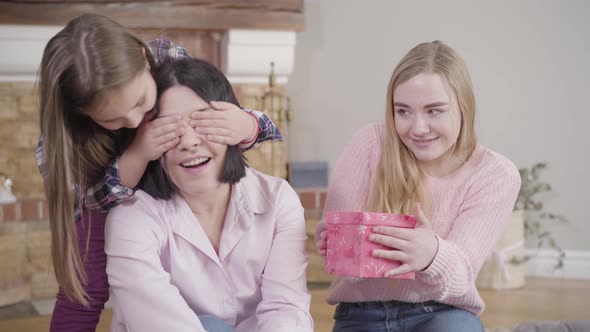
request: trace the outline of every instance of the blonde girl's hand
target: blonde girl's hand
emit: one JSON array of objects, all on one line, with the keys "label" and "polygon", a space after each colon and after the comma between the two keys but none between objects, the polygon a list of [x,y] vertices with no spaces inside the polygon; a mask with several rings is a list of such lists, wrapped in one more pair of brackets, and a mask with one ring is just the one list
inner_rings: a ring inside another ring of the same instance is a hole
[{"label": "blonde girl's hand", "polygon": [[316,247],[319,255],[322,256],[326,256],[327,244],[327,230],[323,230],[319,235],[320,235],[320,239],[316,239]]},{"label": "blonde girl's hand", "polygon": [[227,102],[214,101],[209,103],[213,111],[194,111],[191,115],[190,125],[195,128],[196,132],[203,135],[207,135],[207,139],[212,142],[229,145],[236,145],[240,143],[253,141],[258,133],[258,121],[255,116],[251,115],[235,105]]},{"label": "blonde girl's hand", "polygon": [[421,271],[430,266],[438,250],[438,240],[433,231],[431,223],[422,211],[420,204],[416,204],[414,208],[414,215],[417,219],[417,223],[414,229],[383,226],[377,226],[372,229],[375,234],[370,235],[369,239],[375,243],[379,243],[392,249],[391,250],[377,249],[373,250],[373,256],[393,260],[399,261],[403,264],[395,268],[386,272],[384,276],[387,277],[413,272]]},{"label": "blonde girl's hand", "polygon": [[[177,145],[180,141],[180,137],[184,132],[186,124],[182,119],[182,115],[177,114],[152,119],[150,118],[138,127],[135,137],[129,149],[140,159],[147,162],[160,158],[164,153]],[[154,117],[151,114],[146,116]]]}]

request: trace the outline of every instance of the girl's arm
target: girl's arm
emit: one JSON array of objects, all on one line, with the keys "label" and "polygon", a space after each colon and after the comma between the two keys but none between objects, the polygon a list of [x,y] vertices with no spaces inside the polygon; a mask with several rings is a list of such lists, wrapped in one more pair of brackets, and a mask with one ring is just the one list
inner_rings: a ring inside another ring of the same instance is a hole
[{"label": "girl's arm", "polygon": [[276,126],[268,116],[262,112],[256,110],[244,109],[244,110],[252,115],[257,118],[258,124],[257,132],[258,132],[256,139],[255,138],[254,143],[249,145],[248,142],[245,142],[239,146],[245,151],[250,149],[255,148],[262,143],[266,141],[282,141],[283,137]]},{"label": "girl's arm", "polygon": [[[262,112],[248,109],[242,109],[257,118],[257,132],[251,132],[250,136],[238,142],[244,151],[257,147],[261,143],[268,141],[282,141],[283,138],[278,129],[269,117]],[[154,39],[148,43],[151,51],[158,63],[173,59],[179,59],[191,57],[186,49],[173,43],[169,40],[163,39]],[[226,121],[226,125],[219,127],[222,129],[228,130],[230,134],[236,132],[235,127],[248,125],[242,121],[230,121],[231,114],[225,114],[222,112],[218,112],[219,117],[214,119],[220,119]],[[192,123],[193,127],[211,128],[210,133],[212,133],[219,128],[202,122]],[[205,120],[209,119],[204,112],[195,112],[195,116],[191,119],[196,120],[202,119]],[[218,140],[217,143],[228,144],[227,138],[222,140]],[[199,118],[198,113],[204,116]],[[219,103],[223,105],[228,103]],[[229,124],[227,122],[234,122]]]},{"label": "girl's arm", "polygon": [[160,63],[172,59],[176,59],[189,58],[191,57],[187,50],[183,47],[176,45],[169,40],[161,38],[152,40],[148,44],[149,48],[157,63]]},{"label": "girl's arm", "polygon": [[462,205],[462,210],[456,218],[448,235],[444,238],[437,236],[439,245],[438,250],[431,264],[427,269],[416,274],[416,282],[422,282],[435,289],[434,297],[439,300],[462,296],[472,288],[481,267],[506,228],[509,217],[512,211],[520,188],[521,180],[516,165],[484,178],[480,179]]},{"label": "girl's arm", "polygon": [[[134,191],[133,186],[134,188],[137,184],[128,187],[123,184],[120,174],[120,158],[116,158],[106,169],[103,179],[87,190],[84,199],[84,207],[90,210],[105,213],[122,202],[125,199],[133,195]],[[145,166],[141,172],[141,173],[142,175],[145,170]]]},{"label": "girl's arm", "polygon": [[261,143],[265,141],[272,140],[280,141],[283,139],[278,129],[270,119],[264,113],[254,110],[246,109],[242,109],[235,105],[227,102],[214,101],[209,104],[214,111],[196,111],[191,113],[191,118],[190,125],[195,128],[198,133],[206,136],[208,140],[216,143],[230,145],[239,145],[242,150],[247,150],[256,147]]},{"label": "girl's arm", "polygon": [[[119,158],[116,158],[106,170],[102,181],[88,189],[84,198],[84,206],[92,211],[101,212],[108,212],[109,209],[119,204],[119,202],[133,194],[133,189],[124,186],[121,182],[119,174]],[[41,176],[45,182],[47,178],[46,159],[43,148],[44,140],[42,136],[39,136],[38,146],[36,150],[36,160]],[[75,213],[75,220],[79,220],[81,216],[81,211],[77,204],[78,200],[76,200]],[[78,196],[78,187],[74,186],[75,195]]]}]

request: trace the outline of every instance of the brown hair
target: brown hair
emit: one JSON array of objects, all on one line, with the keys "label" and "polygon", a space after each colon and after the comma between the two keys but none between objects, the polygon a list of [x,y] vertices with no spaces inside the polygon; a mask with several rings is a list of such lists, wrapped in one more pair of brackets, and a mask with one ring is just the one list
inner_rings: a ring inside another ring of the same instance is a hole
[{"label": "brown hair", "polygon": [[440,41],[418,44],[405,55],[395,69],[389,82],[386,103],[386,130],[382,153],[378,168],[373,194],[370,201],[372,210],[382,212],[411,214],[413,203],[420,202],[428,210],[429,202],[423,186],[423,175],[412,152],[403,144],[397,135],[394,118],[394,92],[399,85],[422,73],[432,73],[440,75],[451,91],[457,98],[461,116],[461,125],[459,135],[453,149],[453,155],[470,157],[477,144],[474,126],[476,105],[470,76],[466,65],[462,58],[450,47]]},{"label": "brown hair", "polygon": [[[207,103],[214,101],[223,101],[231,103],[239,107],[240,105],[228,80],[222,72],[210,63],[200,59],[187,58],[179,60],[163,62],[158,68],[158,72],[155,78],[157,85],[158,100],[164,92],[175,86],[184,86],[189,88]],[[140,183],[140,188],[156,199],[170,199],[178,192],[178,188],[169,177],[161,160],[150,161]],[[246,175],[247,160],[240,150],[238,145],[228,146],[223,165],[218,181],[224,183],[235,184]],[[156,111],[159,111],[159,106],[156,106]]]},{"label": "brown hair", "polygon": [[[104,16],[92,14],[84,14],[73,19],[49,41],[44,51],[39,74],[40,112],[41,132],[44,140],[43,151],[47,173],[45,184],[52,238],[52,250],[53,264],[57,280],[68,298],[87,304],[88,295],[84,289],[87,277],[83,267],[77,237],[74,216],[74,207],[77,202],[83,212],[81,196],[98,181],[113,158],[120,153],[133,134],[134,130],[109,131],[94,123],[85,113],[91,104],[109,92],[126,84],[145,70],[148,63],[154,68],[154,60],[147,46],[118,23]],[[74,187],[80,192],[76,198]]]}]

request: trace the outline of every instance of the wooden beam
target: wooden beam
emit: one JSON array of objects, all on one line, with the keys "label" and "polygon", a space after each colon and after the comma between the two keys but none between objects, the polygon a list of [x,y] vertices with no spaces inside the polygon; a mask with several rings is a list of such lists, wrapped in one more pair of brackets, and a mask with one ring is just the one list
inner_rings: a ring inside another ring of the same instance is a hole
[{"label": "wooden beam", "polygon": [[134,0],[4,0],[1,2],[27,4],[96,4],[101,5],[112,4],[137,3],[150,4],[161,4],[165,3],[173,5],[193,5],[210,6],[220,8],[263,8],[275,10],[285,10],[301,12],[303,9],[304,0],[220,0],[216,1],[212,0],[172,0],[168,1],[156,0],[144,0],[140,1]]},{"label": "wooden beam", "polygon": [[164,38],[170,40],[175,44],[184,47],[192,57],[203,59],[220,68],[223,66],[222,52],[222,39],[223,31],[217,31],[209,30],[205,31],[195,30],[189,30],[167,29],[164,32],[156,29],[131,29],[137,36],[146,42],[158,38]]},{"label": "wooden beam", "polygon": [[302,11],[304,0],[216,0],[172,0],[168,1],[156,0],[144,0],[140,1],[134,0],[5,0],[1,2],[16,3],[37,4],[60,3],[91,3],[96,4],[131,3],[170,3],[174,5],[205,5],[219,7],[253,8],[260,7],[282,9],[296,11]]},{"label": "wooden beam", "polygon": [[0,24],[64,25],[72,18],[83,13],[96,13],[110,17],[129,28],[184,29],[211,30],[244,29],[264,29],[301,31],[304,27],[303,0],[260,0],[242,1],[232,0],[208,1],[186,0],[165,2],[148,0],[140,2],[124,1],[115,2],[107,1],[94,2],[86,1],[48,1],[24,1],[0,2]]}]

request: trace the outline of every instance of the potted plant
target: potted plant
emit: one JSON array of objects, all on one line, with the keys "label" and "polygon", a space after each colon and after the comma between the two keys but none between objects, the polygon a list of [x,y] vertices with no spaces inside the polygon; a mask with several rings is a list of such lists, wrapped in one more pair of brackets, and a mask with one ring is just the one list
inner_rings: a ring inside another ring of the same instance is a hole
[{"label": "potted plant", "polygon": [[[558,269],[563,267],[565,252],[557,242],[552,234],[542,226],[548,222],[568,222],[564,216],[545,211],[543,201],[537,197],[540,194],[552,191],[551,184],[541,181],[540,172],[548,167],[546,162],[539,162],[531,167],[519,169],[522,181],[521,189],[516,202],[514,211],[524,211],[524,233],[525,239],[532,239],[536,244],[537,248],[547,247],[558,252],[558,256],[554,268]],[[512,260],[512,264],[522,264],[531,258],[526,256],[521,260]]]},{"label": "potted plant", "polygon": [[547,168],[547,162],[539,162],[531,167],[519,169],[522,181],[521,187],[506,231],[496,246],[492,254],[484,264],[481,269],[476,282],[478,287],[484,289],[510,289],[522,287],[525,283],[525,264],[531,257],[525,254],[525,240],[532,241],[537,248],[548,247],[558,252],[558,257],[555,265],[556,269],[562,268],[565,255],[563,250],[556,241],[551,233],[544,228],[544,223],[553,221],[564,222],[568,221],[563,216],[545,211],[543,201],[538,195],[551,191],[551,185],[541,180],[540,175],[541,171]]}]

